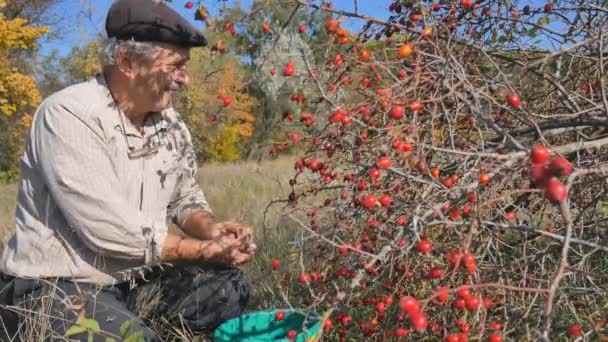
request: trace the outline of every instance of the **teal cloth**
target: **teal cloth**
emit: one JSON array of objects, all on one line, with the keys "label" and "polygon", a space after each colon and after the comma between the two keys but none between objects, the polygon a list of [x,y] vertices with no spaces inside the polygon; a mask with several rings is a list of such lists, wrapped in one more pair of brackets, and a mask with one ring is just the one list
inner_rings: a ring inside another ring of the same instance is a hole
[{"label": "teal cloth", "polygon": [[[305,342],[306,339],[316,334],[320,327],[320,315],[315,312],[309,312],[307,317],[301,312],[273,308],[261,311],[251,312],[229,320],[223,323],[214,330],[214,342],[258,342],[271,341],[288,342],[287,333],[291,330],[299,331],[295,342]],[[285,315],[283,319],[278,322],[275,318],[276,311],[284,311]],[[304,332],[303,326],[307,327],[307,332]]]}]

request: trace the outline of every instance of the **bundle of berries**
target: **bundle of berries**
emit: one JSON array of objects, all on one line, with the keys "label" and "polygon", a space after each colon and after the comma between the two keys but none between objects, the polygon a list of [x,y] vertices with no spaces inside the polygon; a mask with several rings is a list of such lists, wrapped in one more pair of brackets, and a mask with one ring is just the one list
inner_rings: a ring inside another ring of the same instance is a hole
[{"label": "bundle of berries", "polygon": [[567,187],[557,178],[569,176],[572,172],[573,168],[569,161],[560,156],[551,157],[548,149],[541,145],[535,145],[532,150],[530,157],[532,164],[529,171],[529,177],[533,185],[545,190],[545,197],[553,203],[559,203],[563,201],[567,198]]}]

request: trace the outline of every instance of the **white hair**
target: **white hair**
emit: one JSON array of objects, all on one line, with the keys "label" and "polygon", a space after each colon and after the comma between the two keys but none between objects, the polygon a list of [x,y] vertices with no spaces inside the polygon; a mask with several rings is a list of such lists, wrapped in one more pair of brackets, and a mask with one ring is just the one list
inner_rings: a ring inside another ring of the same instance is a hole
[{"label": "white hair", "polygon": [[116,61],[116,54],[119,49],[123,49],[128,57],[128,58],[139,59],[147,61],[151,61],[161,47],[160,43],[150,42],[142,42],[131,40],[118,40],[114,37],[105,40],[102,45],[100,58],[102,67],[107,67],[115,65]]}]

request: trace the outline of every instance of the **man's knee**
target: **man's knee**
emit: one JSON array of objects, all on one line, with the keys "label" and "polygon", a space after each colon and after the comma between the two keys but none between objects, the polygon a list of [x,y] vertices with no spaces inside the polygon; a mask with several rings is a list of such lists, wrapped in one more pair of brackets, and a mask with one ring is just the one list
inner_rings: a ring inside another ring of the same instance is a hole
[{"label": "man's knee", "polygon": [[[171,312],[185,321],[193,331],[211,331],[224,321],[241,315],[245,310],[250,298],[250,284],[246,276],[239,268],[220,268],[200,266],[193,266],[181,270],[181,276],[178,285],[172,288],[165,288],[170,292],[174,292],[164,300],[172,298],[177,301],[167,303]],[[182,277],[185,272],[188,276]]]},{"label": "man's knee", "polygon": [[251,288],[248,280],[243,271],[237,268],[225,270],[228,274],[226,281],[225,288],[227,292],[225,297],[227,302],[226,306],[235,308],[235,312],[240,312],[234,316],[241,314],[245,309],[249,301]]}]

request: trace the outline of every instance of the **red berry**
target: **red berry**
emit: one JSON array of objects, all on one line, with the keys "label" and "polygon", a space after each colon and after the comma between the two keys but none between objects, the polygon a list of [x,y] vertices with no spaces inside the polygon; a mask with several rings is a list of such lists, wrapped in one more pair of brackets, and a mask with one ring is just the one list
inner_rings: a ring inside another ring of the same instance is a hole
[{"label": "red berry", "polygon": [[283,72],[284,76],[290,76],[294,75],[295,71],[295,70],[294,66],[292,62],[288,62],[286,67],[285,67]]},{"label": "red berry", "polygon": [[377,303],[376,306],[376,312],[381,313],[383,313],[385,311],[385,307],[384,303]]},{"label": "red berry", "polygon": [[436,266],[432,268],[431,269],[429,272],[429,278],[434,279],[438,279],[442,277],[443,275],[443,270],[440,266]]},{"label": "red berry", "polygon": [[405,111],[403,106],[394,106],[391,108],[390,115],[393,119],[399,119],[403,117]]},{"label": "red berry", "polygon": [[549,160],[550,156],[549,150],[545,147],[541,145],[535,145],[532,150],[531,155],[531,160],[533,164],[543,164],[547,162]]},{"label": "red berry", "polygon": [[281,311],[277,311],[275,314],[275,320],[279,321],[283,320],[285,316],[285,312]]},{"label": "red berry", "polygon": [[420,304],[418,302],[415,298],[411,296],[406,296],[408,297],[402,297],[399,302],[399,306],[403,311],[409,315],[412,315],[418,312],[420,308]]},{"label": "red berry", "polygon": [[471,295],[469,289],[465,288],[462,288],[457,291],[458,298],[459,297],[463,299],[466,299],[470,297],[471,297]]},{"label": "red berry", "polygon": [[516,220],[517,216],[515,212],[511,211],[510,211],[506,213],[506,219],[510,221],[512,221]]},{"label": "red berry", "polygon": [[461,298],[455,300],[454,305],[455,307],[461,310],[464,310],[466,306],[466,304],[465,299]]},{"label": "red berry", "polygon": [[377,203],[377,200],[375,196],[370,194],[363,197],[363,199],[361,203],[363,207],[367,209],[371,209],[375,207]]},{"label": "red berry", "polygon": [[477,197],[475,193],[473,192],[472,192],[467,195],[467,201],[472,204],[476,203]]},{"label": "red berry", "polygon": [[445,255],[448,262],[451,268],[456,268],[460,263],[463,255],[461,251],[458,249],[453,249],[448,251]]},{"label": "red berry", "polygon": [[332,328],[333,324],[331,320],[327,319],[324,323],[323,328],[326,330],[328,330]]},{"label": "red berry", "polygon": [[518,95],[513,93],[509,93],[506,98],[509,105],[513,106],[511,107],[519,108],[521,105],[521,100]]},{"label": "red berry", "polygon": [[442,181],[443,185],[444,185],[449,188],[453,185],[454,182],[452,178],[446,178]]},{"label": "red berry", "polygon": [[279,268],[280,266],[280,264],[279,260],[275,259],[274,258],[271,262],[272,269],[275,270]]},{"label": "red berry", "polygon": [[547,182],[546,187],[546,191],[545,195],[547,199],[553,203],[558,203],[564,201],[567,197],[567,190],[565,186],[558,180],[553,178]]},{"label": "red berry", "polygon": [[306,273],[304,273],[299,276],[298,281],[303,284],[308,283],[310,280],[310,275]]},{"label": "red berry", "polygon": [[554,158],[553,158],[550,163],[549,168],[553,174],[554,175],[558,177],[565,176],[565,177],[569,176],[572,172],[573,168],[569,161],[562,157],[558,156]]},{"label": "red berry", "polygon": [[466,9],[469,9],[473,7],[473,5],[474,5],[472,0],[461,0],[460,2],[462,6]]},{"label": "red berry", "polygon": [[535,185],[544,186],[546,182],[550,179],[551,175],[550,171],[545,164],[533,164],[530,169],[528,175],[531,181]]},{"label": "red berry", "polygon": [[422,313],[418,312],[411,315],[410,316],[410,323],[414,329],[418,331],[419,332],[425,331],[427,327],[428,323],[428,321],[427,316]]},{"label": "red berry", "polygon": [[447,287],[441,287],[436,290],[436,294],[435,301],[438,303],[445,303],[449,298],[449,292]]},{"label": "red berry", "polygon": [[423,105],[421,102],[417,101],[413,101],[409,103],[409,108],[412,112],[416,113],[422,110],[423,109]]},{"label": "red berry", "polygon": [[404,337],[408,334],[408,330],[404,328],[400,327],[395,330],[395,336],[399,338],[400,337]]},{"label": "red berry", "polygon": [[493,334],[489,336],[487,341],[490,342],[502,342],[502,335],[497,334]]},{"label": "red berry", "polygon": [[380,175],[380,171],[376,168],[371,168],[369,172],[369,175],[372,180],[378,179]]},{"label": "red berry", "polygon": [[476,296],[470,296],[470,297],[465,299],[465,303],[467,308],[469,311],[473,311],[477,310],[478,306],[479,306],[480,302],[479,298]]},{"label": "red berry", "polygon": [[493,303],[492,299],[488,298],[485,298],[483,301],[483,305],[486,310],[490,309],[492,307]]},{"label": "red berry", "polygon": [[392,200],[390,196],[388,195],[383,195],[379,200],[380,204],[384,207],[388,207],[392,204]]},{"label": "red berry", "polygon": [[352,321],[352,317],[350,316],[343,316],[341,319],[341,324],[343,325],[347,325]]},{"label": "red berry", "polygon": [[188,1],[185,5],[186,10],[187,9],[191,9],[193,8],[193,4],[192,1]]},{"label": "red berry", "polygon": [[579,337],[583,336],[583,334],[582,327],[578,324],[574,324],[568,328],[568,335],[571,337]]},{"label": "red berry", "polygon": [[295,340],[298,334],[296,330],[290,330],[287,334],[287,338],[290,340]]},{"label": "red berry", "polygon": [[444,342],[461,342],[461,334],[450,334],[446,336],[445,335]]},{"label": "red berry", "polygon": [[423,160],[419,160],[416,164],[416,167],[419,172],[423,174],[427,173],[428,169],[427,165]]},{"label": "red berry", "polygon": [[303,24],[299,26],[299,31],[300,33],[304,33],[306,31],[307,27],[305,24]]},{"label": "red berry", "polygon": [[432,247],[432,245],[431,241],[427,240],[420,240],[417,246],[417,250],[421,253],[423,253],[425,254],[431,251]]},{"label": "red berry", "polygon": [[489,325],[489,330],[494,331],[499,331],[501,329],[501,325],[499,323],[495,322],[491,322]]},{"label": "red berry", "polygon": [[390,158],[385,156],[383,156],[378,159],[376,163],[376,166],[381,169],[387,169],[391,167],[392,166],[392,162]]}]

